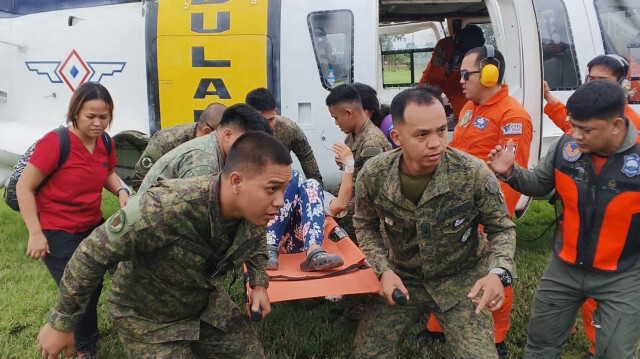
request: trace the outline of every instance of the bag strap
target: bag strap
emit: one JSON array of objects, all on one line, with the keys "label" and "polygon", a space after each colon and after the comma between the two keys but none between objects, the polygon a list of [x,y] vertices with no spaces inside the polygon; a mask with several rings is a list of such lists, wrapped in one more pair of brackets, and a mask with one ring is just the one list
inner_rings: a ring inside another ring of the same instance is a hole
[{"label": "bag strap", "polygon": [[59,142],[59,151],[60,155],[58,161],[57,168],[51,172],[50,176],[56,171],[61,168],[68,158],[70,151],[70,139],[69,135],[68,130],[65,126],[60,126],[54,130],[58,136]]},{"label": "bag strap", "polygon": [[112,150],[112,139],[108,133],[107,132],[103,132],[103,133],[101,136],[101,137],[107,153],[107,155],[110,155]]},{"label": "bag strap", "polygon": [[68,158],[70,151],[70,139],[67,127],[61,125],[58,128],[54,129],[58,137],[59,141],[59,157],[58,161],[57,166],[51,173],[49,173],[36,189],[36,193],[46,185],[46,184],[51,178],[62,166]]}]

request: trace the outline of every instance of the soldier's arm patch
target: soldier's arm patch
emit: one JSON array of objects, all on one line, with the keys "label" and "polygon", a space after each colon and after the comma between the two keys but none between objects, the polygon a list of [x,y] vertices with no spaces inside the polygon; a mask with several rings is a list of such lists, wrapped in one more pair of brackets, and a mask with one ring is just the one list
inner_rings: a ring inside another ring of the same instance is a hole
[{"label": "soldier's arm patch", "polygon": [[154,162],[154,160],[150,157],[146,156],[141,159],[141,164],[142,168],[147,170],[151,168],[153,166]]},{"label": "soldier's arm patch", "polygon": [[361,152],[361,157],[366,158],[373,157],[383,152],[381,148],[377,147],[365,147]]},{"label": "soldier's arm patch", "polygon": [[500,188],[499,184],[497,180],[490,179],[486,182],[485,187],[487,190],[488,191],[493,194],[500,192]]},{"label": "soldier's arm patch", "polygon": [[131,197],[125,208],[121,209],[115,213],[107,220],[106,226],[108,238],[112,241],[117,240],[131,230],[141,219],[139,204],[141,196],[138,195]]},{"label": "soldier's arm patch", "polygon": [[118,211],[108,219],[107,226],[108,230],[112,233],[119,233],[124,229],[126,221],[126,212],[122,209]]}]

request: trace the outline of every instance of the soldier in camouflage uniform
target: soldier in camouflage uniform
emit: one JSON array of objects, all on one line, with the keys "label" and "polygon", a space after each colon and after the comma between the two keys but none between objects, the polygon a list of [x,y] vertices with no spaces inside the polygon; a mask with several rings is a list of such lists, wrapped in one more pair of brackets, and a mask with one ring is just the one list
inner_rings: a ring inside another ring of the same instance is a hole
[{"label": "soldier in camouflage uniform", "polygon": [[163,156],[153,165],[143,180],[138,192],[143,193],[159,181],[166,179],[183,178],[215,174],[220,172],[229,149],[238,137],[248,131],[257,131],[270,132],[269,126],[265,119],[249,106],[242,104],[238,104],[230,107],[224,111],[222,118],[217,128],[209,135],[197,138],[180,145]]},{"label": "soldier in camouflage uniform", "polygon": [[212,103],[202,112],[197,123],[190,123],[173,126],[157,131],[151,138],[140,158],[134,168],[133,178],[131,182],[132,187],[137,190],[146,175],[152,166],[165,154],[180,145],[195,138],[206,135],[214,131],[221,120],[222,114],[226,107],[225,105],[218,103]]},{"label": "soldier in camouflage uniform", "polygon": [[319,168],[311,147],[302,129],[294,122],[288,118],[277,115],[277,107],[275,98],[271,92],[264,88],[258,88],[248,93],[244,102],[256,110],[268,121],[274,136],[277,139],[288,149],[294,153],[300,162],[304,174],[307,179],[315,179],[322,185],[323,183]]},{"label": "soldier in camouflage uniform", "polygon": [[[427,86],[403,91],[395,97],[391,105],[394,127],[391,135],[400,148],[367,161],[358,178],[356,188],[356,211],[354,222],[359,243],[380,280],[380,297],[368,304],[355,338],[355,357],[394,357],[393,350],[389,350],[389,343],[398,344],[403,340],[407,330],[427,312],[432,312],[442,324],[447,340],[456,358],[498,358],[493,341],[493,325],[491,315],[482,309],[493,311],[501,307],[504,296],[504,285],[510,284],[511,273],[515,273],[515,227],[509,218],[496,178],[481,161],[465,153],[446,146],[447,136],[446,117],[439,91]],[[483,249],[478,230],[479,223],[483,225],[491,245],[489,251]],[[404,306],[396,306],[392,294],[398,288],[409,300]]]},{"label": "soldier in camouflage uniform", "polygon": [[[352,85],[340,85],[333,89],[326,99],[326,104],[332,117],[343,132],[347,134],[344,142],[350,149],[353,154],[354,163],[342,164],[336,158],[336,163],[340,166],[354,166],[354,178],[356,178],[366,161],[375,156],[391,149],[391,145],[379,128],[375,126],[364,112],[359,93]],[[347,232],[352,240],[356,240],[355,232],[352,223],[352,218],[355,211],[355,204],[352,200],[346,216],[338,220],[338,224]],[[330,192],[335,196],[339,194],[340,184]]]},{"label": "soldier in camouflage uniform", "polygon": [[220,303],[209,298],[221,298],[216,292],[224,293],[223,281],[227,272],[246,263],[252,289],[248,307],[253,313],[260,309],[265,317],[270,311],[267,288],[265,226],[283,204],[283,193],[291,178],[291,158],[288,151],[272,137],[262,133],[254,132],[243,135],[232,147],[222,173],[217,175],[164,181],[140,196],[133,197],[125,208],[116,213],[90,235],[79,247],[69,262],[60,285],[57,303],[48,315],[48,321],[38,336],[39,348],[46,358],[56,358],[64,348],[68,358],[73,349],[73,329],[79,314],[83,312],[89,297],[108,268],[118,262],[122,262],[112,280],[107,310],[130,358],[254,358],[265,357],[257,335],[237,306],[229,307],[227,301]]}]

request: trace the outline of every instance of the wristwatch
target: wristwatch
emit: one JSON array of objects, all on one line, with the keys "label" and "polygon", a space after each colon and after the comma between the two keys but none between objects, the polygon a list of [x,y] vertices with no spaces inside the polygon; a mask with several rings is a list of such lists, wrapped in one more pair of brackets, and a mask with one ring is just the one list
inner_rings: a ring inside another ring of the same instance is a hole
[{"label": "wristwatch", "polygon": [[116,191],[116,196],[120,196],[119,195],[121,191],[125,191],[129,197],[131,195],[129,189],[125,187],[122,187]]},{"label": "wristwatch", "polygon": [[489,271],[489,273],[497,274],[499,277],[504,287],[506,287],[512,284],[513,279],[510,273],[506,270],[502,268],[498,267],[499,268],[494,268]]}]

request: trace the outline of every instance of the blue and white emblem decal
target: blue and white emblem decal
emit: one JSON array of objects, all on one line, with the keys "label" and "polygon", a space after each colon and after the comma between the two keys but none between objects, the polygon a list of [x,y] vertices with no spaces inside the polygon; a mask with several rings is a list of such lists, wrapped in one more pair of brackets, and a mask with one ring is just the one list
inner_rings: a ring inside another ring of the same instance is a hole
[{"label": "blue and white emblem decal", "polygon": [[484,130],[489,122],[488,120],[482,117],[478,117],[474,120],[473,125],[473,126],[481,130]]},{"label": "blue and white emblem decal", "polygon": [[69,87],[72,92],[81,85],[86,82],[100,82],[104,76],[112,76],[116,73],[122,72],[127,62],[110,62],[98,61],[86,62],[80,57],[74,48],[64,61],[24,61],[29,71],[33,71],[40,75],[46,76],[51,83],[64,83]]},{"label": "blue and white emblem decal", "polygon": [[629,177],[633,177],[640,174],[640,157],[636,153],[632,153],[634,154],[624,156],[624,163],[622,171],[625,175]]},{"label": "blue and white emblem decal", "polygon": [[563,148],[562,152],[563,158],[569,162],[575,162],[581,157],[582,153],[579,149],[579,148],[576,142],[572,140],[572,141],[568,142]]}]

